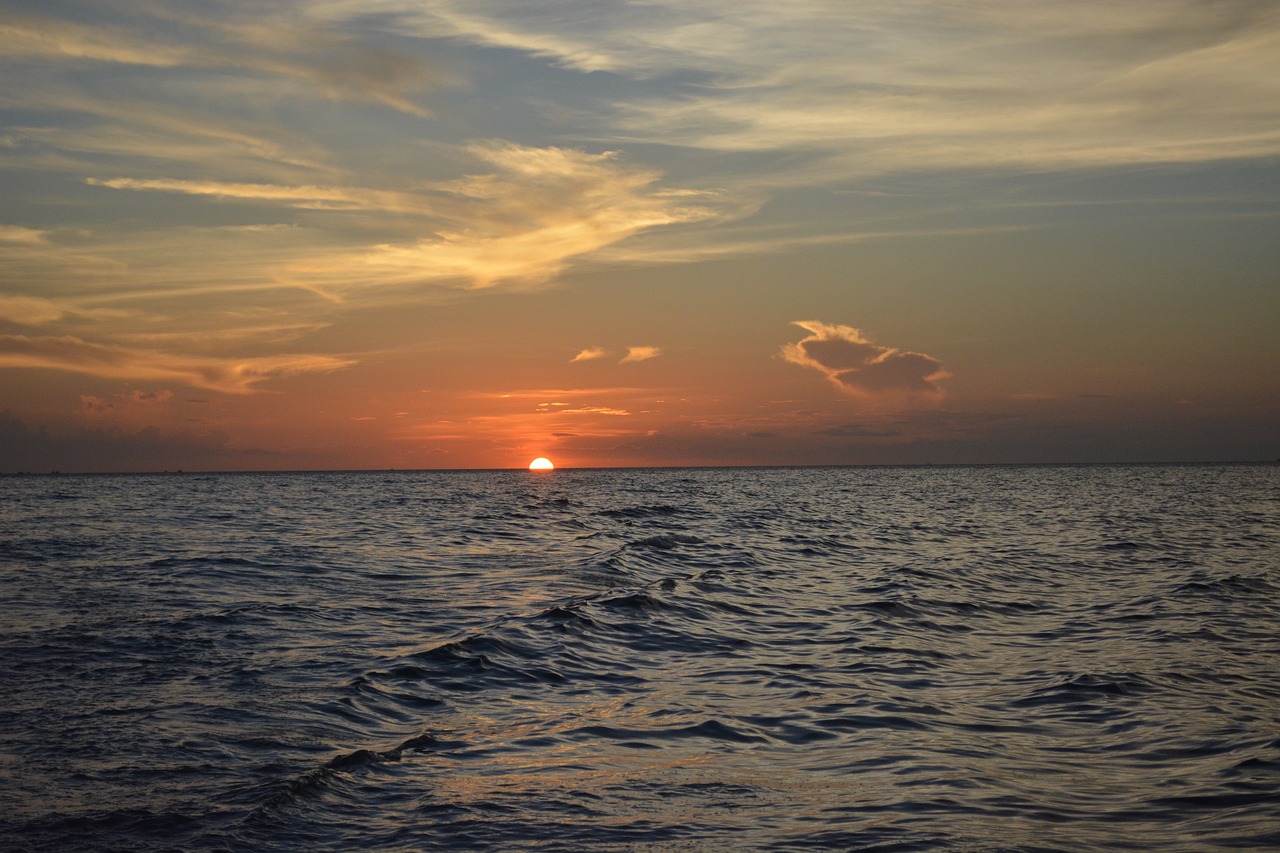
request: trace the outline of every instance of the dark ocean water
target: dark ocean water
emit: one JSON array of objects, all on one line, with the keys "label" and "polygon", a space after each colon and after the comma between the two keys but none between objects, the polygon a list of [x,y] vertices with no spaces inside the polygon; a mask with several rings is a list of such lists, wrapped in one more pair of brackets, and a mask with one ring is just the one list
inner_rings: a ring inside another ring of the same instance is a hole
[{"label": "dark ocean water", "polygon": [[27,477],[0,479],[0,847],[32,850],[819,849],[895,851],[1280,850],[1280,466],[1168,466],[630,470]]}]

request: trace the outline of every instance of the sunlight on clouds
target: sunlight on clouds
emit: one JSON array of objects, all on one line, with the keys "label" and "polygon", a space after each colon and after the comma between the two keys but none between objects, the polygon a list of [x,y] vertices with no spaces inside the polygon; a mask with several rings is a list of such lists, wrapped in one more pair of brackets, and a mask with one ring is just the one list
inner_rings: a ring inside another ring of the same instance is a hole
[{"label": "sunlight on clouds", "polygon": [[470,396],[480,400],[512,400],[521,401],[536,400],[541,401],[558,398],[610,397],[629,396],[648,393],[647,389],[628,386],[612,387],[522,389],[500,392],[476,392]]},{"label": "sunlight on clouds", "polygon": [[284,7],[264,15],[262,8],[223,3],[211,16],[203,17],[189,9],[169,11],[158,5],[150,10],[155,19],[172,18],[179,26],[166,28],[163,41],[107,23],[91,25],[37,16],[12,16],[0,21],[0,47],[9,57],[80,60],[161,68],[214,69],[268,75],[317,87],[332,99],[368,99],[410,114],[424,116],[429,113],[407,97],[415,89],[435,87],[444,77],[422,58],[393,51],[329,29],[306,15]]},{"label": "sunlight on clouds", "polygon": [[165,191],[196,195],[206,195],[224,199],[276,202],[284,202],[290,206],[306,209],[328,210],[359,209],[369,206],[367,201],[359,200],[356,193],[338,188],[306,186],[294,187],[259,184],[229,183],[184,180],[119,178],[109,179],[87,178],[87,184],[115,189]]},{"label": "sunlight on clouds", "polygon": [[72,336],[54,336],[32,337],[0,334],[0,368],[37,368],[59,370],[116,379],[177,381],[192,387],[232,394],[251,394],[256,384],[270,379],[310,372],[336,370],[355,364],[351,360],[322,355],[287,355],[234,359],[189,356],[142,349],[133,349],[87,342]]},{"label": "sunlight on clouds", "polygon": [[0,225],[0,242],[34,245],[41,245],[47,242],[47,231],[18,226]]},{"label": "sunlight on clouds", "polygon": [[661,354],[661,349],[653,346],[634,346],[628,348],[627,353],[619,363],[629,363],[645,361],[657,357]]},{"label": "sunlight on clouds", "polygon": [[100,26],[88,26],[66,21],[31,17],[23,18],[14,16],[0,22],[0,45],[10,57],[64,57],[118,63],[170,67],[181,64],[190,54],[185,48],[171,45],[160,45]]},{"label": "sunlight on clouds", "polygon": [[880,5],[804,0],[782,4],[760,0],[714,0],[694,5],[665,0],[646,2],[642,14],[626,4],[589,4],[568,0],[531,6],[513,1],[463,4],[449,0],[416,3],[383,1],[382,8],[423,29],[445,26],[457,39],[520,50],[583,71],[607,69],[641,79],[680,73],[697,75],[703,84],[618,103],[620,130],[639,139],[715,150],[752,151],[800,150],[827,156],[827,170],[810,175],[814,181],[904,169],[1002,165],[1059,167],[1151,162],[1189,162],[1280,153],[1280,131],[1275,105],[1280,99],[1280,13],[1265,4],[1208,4],[1187,0],[1158,4],[991,2],[940,5],[922,0]]},{"label": "sunlight on clouds", "polygon": [[[145,0],[21,0],[0,11],[0,170],[6,177],[0,240],[0,358],[8,405],[31,422],[160,415],[220,418],[236,447],[254,446],[258,429],[272,447],[345,444],[332,430],[357,426],[368,442],[330,454],[352,463],[387,452],[378,442],[433,430],[453,464],[492,464],[503,447],[519,465],[536,455],[669,462],[823,459],[820,446],[977,435],[938,406],[948,388],[957,406],[1010,406],[1010,389],[1042,391],[1067,412],[1075,384],[1121,394],[1125,370],[1148,370],[1171,399],[1202,399],[1213,383],[1247,386],[1257,412],[1274,400],[1266,370],[1241,380],[1233,364],[1263,365],[1274,301],[1274,158],[1280,154],[1280,9],[1250,0],[869,2],[746,0],[232,0],[176,4]],[[878,344],[855,328],[808,320],[777,337],[778,316],[875,316],[883,329],[918,329],[920,347],[942,339],[967,382],[951,384],[938,357]],[[195,412],[179,386],[241,396]],[[178,389],[173,402],[150,404],[125,396],[133,387]],[[622,378],[681,387],[580,388]],[[1081,355],[1078,340],[1091,334],[1101,347]]]},{"label": "sunlight on clouds", "polygon": [[330,257],[292,269],[296,280],[336,289],[454,280],[466,282],[473,288],[488,288],[500,283],[540,284],[563,272],[569,261],[655,227],[735,216],[714,194],[655,189],[660,173],[620,164],[614,152],[594,154],[570,148],[537,148],[502,142],[488,142],[469,145],[471,155],[496,168],[497,172],[469,176],[434,187],[458,203],[442,211],[452,219],[450,226],[439,229],[436,237],[408,245],[383,245],[370,252]]},{"label": "sunlight on clouds", "polygon": [[64,316],[65,311],[53,301],[39,297],[21,296],[12,296],[0,294],[0,320],[5,320],[22,325],[33,326],[44,325],[58,320]]},{"label": "sunlight on clouds", "polygon": [[0,293],[0,320],[31,327],[49,325],[67,318],[104,321],[128,317],[128,312],[105,308],[90,308],[62,300],[52,300],[41,297],[22,295],[9,295]]},{"label": "sunlight on clouds", "polygon": [[809,331],[809,336],[798,342],[783,345],[781,357],[792,364],[817,370],[845,394],[864,399],[940,399],[944,391],[937,383],[949,376],[938,360],[925,354],[898,350],[872,343],[856,328],[813,321],[796,321],[792,324]]},{"label": "sunlight on clouds", "polygon": [[555,414],[572,415],[596,415],[619,416],[630,416],[632,413],[627,410],[610,407],[600,406],[582,406],[584,407],[568,408],[559,409]]},{"label": "sunlight on clouds", "polygon": [[[321,211],[363,211],[385,214],[409,215],[422,218],[449,214],[451,207],[431,198],[428,194],[354,187],[312,186],[288,186],[268,184],[168,179],[86,178],[88,185],[122,190],[170,192],[199,196],[208,196],[224,201],[283,205],[290,208]],[[242,229],[266,230],[271,226],[238,226]]]}]

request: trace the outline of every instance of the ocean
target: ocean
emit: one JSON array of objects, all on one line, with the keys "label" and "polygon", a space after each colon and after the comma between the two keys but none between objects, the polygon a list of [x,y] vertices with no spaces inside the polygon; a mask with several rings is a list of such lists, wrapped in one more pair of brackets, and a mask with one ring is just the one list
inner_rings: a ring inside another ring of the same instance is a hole
[{"label": "ocean", "polygon": [[1231,851],[1280,849],[1280,465],[1097,466],[1037,466],[191,474],[3,477],[0,494],[0,848],[18,850],[512,850]]}]

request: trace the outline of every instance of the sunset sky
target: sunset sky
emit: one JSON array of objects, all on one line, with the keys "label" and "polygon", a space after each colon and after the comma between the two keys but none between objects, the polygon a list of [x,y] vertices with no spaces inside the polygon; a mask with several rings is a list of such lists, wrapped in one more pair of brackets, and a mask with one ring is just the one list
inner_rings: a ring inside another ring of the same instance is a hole
[{"label": "sunset sky", "polygon": [[0,13],[0,469],[69,471],[524,467],[537,455],[575,466],[1246,460],[1280,458],[1280,6],[1272,2],[1153,2],[752,0],[4,0]]}]

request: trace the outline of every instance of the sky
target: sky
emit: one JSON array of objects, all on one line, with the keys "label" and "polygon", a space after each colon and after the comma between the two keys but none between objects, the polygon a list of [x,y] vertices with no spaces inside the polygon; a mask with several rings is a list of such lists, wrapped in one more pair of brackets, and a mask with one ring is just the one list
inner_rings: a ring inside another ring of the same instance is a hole
[{"label": "sky", "polygon": [[0,471],[80,471],[512,468],[544,455],[561,467],[1235,461],[1280,458],[1280,6],[1266,2],[697,0],[0,0]]}]

